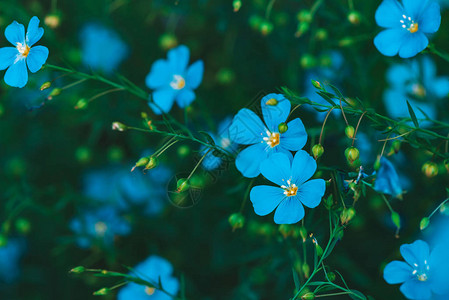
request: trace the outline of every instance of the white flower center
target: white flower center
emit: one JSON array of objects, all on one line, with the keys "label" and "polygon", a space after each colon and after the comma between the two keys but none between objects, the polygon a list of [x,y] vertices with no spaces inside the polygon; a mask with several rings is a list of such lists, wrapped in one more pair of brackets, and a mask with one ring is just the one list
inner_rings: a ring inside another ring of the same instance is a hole
[{"label": "white flower center", "polygon": [[426,95],[426,90],[423,85],[419,83],[416,83],[412,85],[412,93],[416,96],[421,97],[419,98],[424,98]]},{"label": "white flower center", "polygon": [[430,269],[430,267],[427,262],[427,260],[424,261],[424,266],[420,268],[416,263],[412,266],[414,266],[414,271],[411,273],[416,276],[419,281],[424,282],[428,280],[428,275],[427,275]]},{"label": "white flower center", "polygon": [[231,140],[228,138],[222,138],[221,141],[221,147],[225,149],[229,147],[231,144]]},{"label": "white flower center", "polygon": [[271,132],[267,130],[266,133],[267,135],[268,136],[263,138],[263,142],[264,142],[272,148],[280,144],[280,133],[276,132]]},{"label": "white flower center", "polygon": [[95,224],[95,232],[96,232],[98,236],[104,236],[107,230],[107,226],[104,222],[100,221],[96,223]]},{"label": "white flower center", "polygon": [[402,15],[402,18],[404,19],[400,20],[400,21],[402,28],[406,29],[411,32],[409,33],[414,33],[418,31],[418,23],[414,23],[416,22],[410,18],[412,17],[407,17],[406,15]]},{"label": "white flower center", "polygon": [[297,195],[298,187],[293,183],[292,185],[291,180],[287,180],[287,185],[282,185],[281,188],[284,189],[284,195],[286,195],[288,197],[295,196]]},{"label": "white flower center", "polygon": [[174,74],[173,79],[170,83],[170,85],[173,89],[178,90],[180,90],[184,88],[186,84],[185,79],[180,75],[175,75]]}]

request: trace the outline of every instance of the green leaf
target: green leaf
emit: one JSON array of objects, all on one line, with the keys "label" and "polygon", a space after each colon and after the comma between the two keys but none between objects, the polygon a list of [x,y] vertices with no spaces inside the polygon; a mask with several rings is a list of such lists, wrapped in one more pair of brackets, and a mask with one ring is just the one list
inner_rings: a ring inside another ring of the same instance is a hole
[{"label": "green leaf", "polygon": [[299,290],[301,286],[298,275],[295,269],[292,267],[293,278],[295,286],[296,289]]},{"label": "green leaf", "polygon": [[361,299],[363,300],[367,300],[366,296],[364,295],[359,291],[352,289],[351,290],[350,289],[351,293],[350,295],[349,293],[349,297],[352,299],[361,300]]},{"label": "green leaf", "polygon": [[337,106],[336,105],[332,100],[332,98],[334,95],[330,93],[324,91],[320,91],[316,93],[322,97],[322,98],[333,106]]},{"label": "green leaf", "polygon": [[416,128],[419,128],[419,124],[415,114],[412,107],[411,106],[408,100],[406,100],[409,112],[409,113],[414,124]]},{"label": "green leaf", "polygon": [[201,134],[206,137],[208,143],[212,145],[213,146],[215,146],[215,142],[213,138],[210,135],[210,134],[204,131],[197,131]]}]

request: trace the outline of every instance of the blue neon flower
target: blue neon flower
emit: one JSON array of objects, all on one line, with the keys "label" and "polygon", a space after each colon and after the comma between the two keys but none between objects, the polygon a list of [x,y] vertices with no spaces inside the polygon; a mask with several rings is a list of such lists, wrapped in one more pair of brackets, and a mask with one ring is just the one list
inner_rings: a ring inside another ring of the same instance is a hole
[{"label": "blue neon flower", "polygon": [[[174,296],[179,292],[179,283],[178,279],[172,276],[173,268],[171,264],[165,259],[161,257],[153,255],[148,258],[136,266],[129,275],[138,277],[156,285],[157,285],[160,281],[165,291]],[[159,290],[157,290],[152,287],[145,286],[134,283],[129,283],[119,291],[117,297],[118,300],[145,300],[149,299],[156,300],[169,300],[173,298]]]},{"label": "blue neon flower", "polygon": [[307,180],[311,178],[315,172],[317,167],[316,162],[311,156],[301,149],[295,155],[292,162],[288,156],[283,153],[275,153],[261,164],[260,169],[263,176],[281,187],[263,185],[253,187],[250,193],[250,199],[253,204],[256,215],[264,216],[275,210],[274,218],[274,222],[278,224],[294,224],[301,220],[305,214],[303,205],[312,208],[318,206],[325,191],[325,181],[322,179]]},{"label": "blue neon flower", "polygon": [[236,143],[249,146],[240,152],[236,159],[236,166],[243,176],[251,178],[258,176],[260,173],[260,163],[275,153],[282,152],[291,157],[290,151],[296,151],[301,149],[306,143],[308,137],[301,119],[297,118],[287,123],[288,129],[286,132],[280,134],[279,125],[286,122],[290,113],[291,103],[281,94],[270,94],[261,99],[262,114],[265,124],[262,121],[255,113],[250,110],[245,108],[240,110],[234,118],[229,130],[231,140]]},{"label": "blue neon flower", "polygon": [[101,71],[107,74],[109,74],[116,70],[120,64],[127,56],[129,52],[128,47],[116,32],[97,23],[88,23],[82,28],[80,35],[82,50],[82,61],[85,66],[90,68],[95,71]]},{"label": "blue neon flower", "polygon": [[392,261],[384,268],[384,278],[388,284],[401,284],[400,291],[404,294],[407,299],[411,299],[422,300],[431,299],[433,293],[440,295],[445,294],[449,292],[448,278],[449,272],[449,266],[446,247],[436,246],[430,253],[429,245],[420,239],[411,244],[405,244],[400,247],[401,254],[405,261]]},{"label": "blue neon flower", "polygon": [[188,67],[190,54],[189,50],[186,46],[182,45],[168,51],[167,59],[160,59],[153,63],[150,73],[146,76],[146,84],[150,89],[154,89],[152,100],[149,104],[156,114],[161,114],[161,110],[165,113],[170,112],[175,100],[180,108],[184,108],[190,105],[194,100],[196,96],[193,90],[199,87],[203,77],[204,65],[202,60],[197,61]]},{"label": "blue neon flower", "polygon": [[92,246],[104,246],[108,247],[113,245],[114,239],[117,236],[122,236],[130,234],[131,228],[129,222],[121,216],[115,207],[107,206],[103,206],[95,209],[89,209],[84,211],[70,222],[70,228],[74,231],[77,236],[77,242],[80,248],[88,248]]},{"label": "blue neon flower", "polygon": [[15,21],[8,26],[5,31],[6,39],[15,47],[8,47],[0,48],[0,70],[7,69],[4,79],[5,83],[11,86],[21,88],[25,86],[28,81],[28,76],[27,65],[30,72],[35,73],[39,71],[48,58],[49,52],[48,48],[43,46],[32,46],[40,40],[44,33],[44,29],[39,26],[39,20],[37,17],[33,17],[29,22],[26,35],[24,26]]},{"label": "blue neon flower", "polygon": [[20,271],[19,265],[19,261],[22,256],[25,249],[25,245],[24,240],[17,238],[8,239],[7,244],[3,246],[0,246],[0,282],[10,283],[14,281],[18,278]]},{"label": "blue neon flower", "polygon": [[410,116],[406,102],[407,99],[412,106],[418,119],[426,118],[420,109],[430,118],[435,119],[438,111],[437,106],[439,100],[448,97],[449,91],[449,77],[445,76],[437,76],[437,72],[435,64],[429,56],[424,56],[406,63],[393,65],[387,72],[387,80],[390,86],[384,93],[384,103],[389,114],[393,117],[397,118]]},{"label": "blue neon flower", "polygon": [[438,2],[430,0],[403,0],[402,4],[396,0],[384,0],[377,9],[375,16],[376,21],[378,25],[386,29],[380,32],[374,39],[374,44],[379,51],[384,55],[389,56],[394,56],[399,53],[399,57],[406,58],[413,57],[427,47],[429,41],[426,34],[435,33],[439,28],[441,20],[440,9]]},{"label": "blue neon flower", "polygon": [[376,180],[374,185],[374,189],[378,192],[391,195],[395,197],[400,197],[402,193],[402,190],[399,177],[393,165],[389,160],[382,156],[380,162],[380,167],[377,173]]}]

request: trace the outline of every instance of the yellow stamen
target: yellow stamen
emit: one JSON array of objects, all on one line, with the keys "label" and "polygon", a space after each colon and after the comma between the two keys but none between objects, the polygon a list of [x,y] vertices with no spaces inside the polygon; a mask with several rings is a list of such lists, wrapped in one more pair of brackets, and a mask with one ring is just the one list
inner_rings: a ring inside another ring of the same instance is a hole
[{"label": "yellow stamen", "polygon": [[413,94],[419,97],[425,97],[426,95],[426,91],[422,84],[417,83],[412,86],[412,90]]},{"label": "yellow stamen", "polygon": [[174,75],[173,78],[173,79],[170,83],[170,85],[173,89],[178,90],[182,89],[184,88],[186,84],[185,80],[182,76],[178,75]]},{"label": "yellow stamen", "polygon": [[410,33],[414,33],[418,31],[418,23],[412,23],[408,29],[410,32]]},{"label": "yellow stamen", "polygon": [[16,47],[19,52],[23,57],[27,57],[28,56],[30,51],[30,47],[25,43],[24,44],[20,43],[19,44],[18,42]]},{"label": "yellow stamen", "polygon": [[154,287],[150,287],[146,286],[145,289],[145,293],[150,296],[154,294],[155,293],[155,289]]},{"label": "yellow stamen", "polygon": [[421,274],[417,276],[418,280],[423,282],[427,281],[428,278],[426,274],[424,273],[425,274]]},{"label": "yellow stamen", "polygon": [[268,137],[264,137],[263,140],[272,148],[280,144],[280,133],[276,132],[271,132],[267,131],[267,133]]}]

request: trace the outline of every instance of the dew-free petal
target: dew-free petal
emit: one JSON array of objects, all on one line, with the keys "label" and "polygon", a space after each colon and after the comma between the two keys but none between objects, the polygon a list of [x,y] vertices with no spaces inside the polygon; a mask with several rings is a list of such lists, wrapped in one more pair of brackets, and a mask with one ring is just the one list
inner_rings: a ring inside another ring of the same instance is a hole
[{"label": "dew-free petal", "polygon": [[17,87],[21,88],[25,86],[28,80],[28,73],[26,64],[25,59],[21,59],[14,63],[12,64],[6,71],[4,79],[5,83],[13,87]]},{"label": "dew-free petal", "polygon": [[178,105],[180,108],[184,108],[190,105],[195,99],[195,94],[192,89],[187,88],[185,88],[181,90],[176,97],[176,101]]},{"label": "dew-free petal", "polygon": [[26,36],[26,42],[29,47],[33,46],[33,45],[41,39],[44,33],[44,29],[39,27],[39,19],[35,16],[33,17],[32,17],[28,25]]},{"label": "dew-free petal", "polygon": [[425,242],[421,240],[418,240],[411,244],[405,244],[401,245],[400,250],[401,254],[404,259],[408,264],[413,265],[415,264],[420,265],[424,264],[424,260],[428,260],[430,252],[429,251],[429,245]]},{"label": "dew-free petal", "polygon": [[172,72],[175,74],[183,76],[186,70],[188,63],[190,55],[189,49],[184,45],[181,45],[177,47],[170,50],[167,55],[169,64]]},{"label": "dew-free petal", "polygon": [[293,180],[298,186],[302,184],[310,178],[312,177],[316,170],[317,166],[316,161],[306,152],[300,149],[295,155],[293,159],[292,168],[292,176]]},{"label": "dew-free petal", "polygon": [[204,68],[204,64],[202,60],[199,60],[194,63],[187,69],[186,82],[187,87],[188,87],[192,89],[196,89],[201,84],[203,77]]},{"label": "dew-free petal", "polygon": [[36,46],[31,48],[28,56],[26,60],[27,62],[28,67],[31,72],[34,73],[40,70],[43,64],[45,64],[49,54],[49,51],[47,47],[41,46]]},{"label": "dew-free petal", "polygon": [[406,263],[402,261],[393,261],[386,265],[383,275],[385,280],[388,284],[395,284],[402,283],[410,279],[412,275],[413,270],[411,266]]},{"label": "dew-free petal", "polygon": [[264,134],[265,134],[266,128],[260,119],[255,113],[248,109],[245,108],[240,110],[234,118],[232,123],[229,128],[229,132],[231,140],[236,143],[246,145],[251,144],[260,143]]},{"label": "dew-free petal", "polygon": [[264,216],[272,212],[281,202],[285,197],[283,189],[272,186],[262,185],[260,186],[256,186],[251,189],[250,195],[250,199],[253,205],[256,214],[260,216]]},{"label": "dew-free petal", "polygon": [[298,222],[304,217],[305,213],[304,209],[301,203],[297,197],[288,197],[282,201],[277,208],[275,212],[274,219],[275,224],[293,224]]},{"label": "dew-free petal", "polygon": [[435,2],[431,2],[433,3],[429,3],[429,4],[421,14],[421,21],[418,26],[419,26],[419,30],[420,30],[425,33],[435,33],[439,28],[441,23],[441,19],[440,8],[439,4]]},{"label": "dew-free petal", "polygon": [[[285,99],[284,95],[280,94],[276,94],[272,93],[267,95],[261,99],[261,105],[263,118],[268,129],[272,132],[279,132],[278,125],[286,121],[291,109],[291,104],[289,100]],[[268,105],[267,103],[270,99],[275,99],[278,103],[275,105]]]},{"label": "dew-free petal", "polygon": [[162,112],[166,113],[170,111],[170,110],[173,105],[177,91],[168,88],[166,89],[156,90],[153,94],[153,98],[154,104],[150,101],[149,105],[153,110],[155,114],[161,114]]},{"label": "dew-free petal", "polygon": [[304,126],[302,122],[299,118],[297,118],[287,123],[288,129],[285,133],[281,134],[280,140],[281,140],[280,144],[284,148],[293,151],[299,150],[303,148],[307,141],[307,134]]},{"label": "dew-free petal", "polygon": [[403,38],[402,43],[399,50],[399,56],[403,58],[409,58],[414,56],[425,49],[427,47],[428,43],[428,39],[424,33],[420,31],[419,31],[412,34],[406,34]]},{"label": "dew-free petal", "polygon": [[263,176],[272,182],[280,186],[287,185],[287,180],[290,180],[291,174],[291,162],[289,158],[283,153],[275,153],[262,162],[260,166],[260,171]]},{"label": "dew-free petal", "polygon": [[16,58],[19,53],[16,48],[12,47],[3,47],[5,48],[0,48],[0,70],[3,70],[7,68],[14,63],[14,62]]},{"label": "dew-free petal", "polygon": [[402,28],[398,28],[396,29],[388,29],[384,30],[377,35],[374,39],[374,44],[381,53],[386,56],[393,56],[398,54],[400,48],[403,40],[407,34],[411,34]]},{"label": "dew-free petal", "polygon": [[323,196],[325,192],[325,181],[322,179],[315,179],[306,182],[301,185],[298,190],[298,196],[300,201],[307,207],[312,208],[317,207],[320,203]]},{"label": "dew-free petal", "polygon": [[379,6],[375,14],[375,19],[377,24],[382,27],[389,28],[400,27],[401,25],[400,21],[402,17],[403,12],[403,8],[401,4],[396,0],[384,0]]},{"label": "dew-free petal", "polygon": [[406,297],[409,299],[420,300],[426,300],[431,299],[432,294],[428,282],[420,282],[416,279],[414,280],[409,280],[405,282],[400,286],[400,290],[404,295]]},{"label": "dew-free petal", "polygon": [[23,25],[15,21],[13,21],[5,30],[5,36],[6,38],[12,45],[17,46],[17,42],[23,44],[25,41],[25,29]]},{"label": "dew-free petal", "polygon": [[266,145],[259,143],[250,146],[240,152],[237,157],[235,163],[237,169],[241,172],[244,177],[252,178],[257,177],[260,173],[260,166],[261,162],[265,160],[268,156],[268,152],[266,150]]},{"label": "dew-free petal", "polygon": [[169,67],[169,65],[167,61],[163,59],[158,59],[160,60],[155,61],[152,66],[149,74],[147,75],[146,80],[146,84],[149,88],[154,89],[165,86],[168,87],[168,84],[171,79],[171,73]]}]

